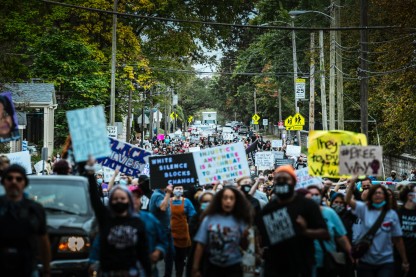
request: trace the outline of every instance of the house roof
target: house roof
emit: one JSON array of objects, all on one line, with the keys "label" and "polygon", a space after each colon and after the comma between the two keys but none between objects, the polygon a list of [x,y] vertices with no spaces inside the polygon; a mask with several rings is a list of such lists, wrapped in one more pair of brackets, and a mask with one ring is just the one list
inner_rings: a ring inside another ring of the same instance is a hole
[{"label": "house roof", "polygon": [[14,103],[31,103],[32,105],[41,104],[45,105],[46,104],[56,104],[55,89],[53,84],[49,83],[15,83],[11,84],[4,84],[5,91],[10,91],[12,94],[12,99]]}]

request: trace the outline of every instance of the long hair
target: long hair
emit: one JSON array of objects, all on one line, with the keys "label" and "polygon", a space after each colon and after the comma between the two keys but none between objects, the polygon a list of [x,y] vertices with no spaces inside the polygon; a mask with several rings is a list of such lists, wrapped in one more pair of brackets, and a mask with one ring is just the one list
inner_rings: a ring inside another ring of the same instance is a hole
[{"label": "long hair", "polygon": [[237,188],[228,186],[216,193],[213,200],[207,208],[207,210],[203,213],[202,218],[211,215],[223,214],[224,212],[222,206],[222,202],[223,196],[226,191],[230,191],[234,194],[235,198],[235,204],[233,209],[230,214],[235,217],[238,221],[242,221],[250,226],[252,224],[253,216],[253,210],[250,204],[244,195]]},{"label": "long hair", "polygon": [[372,185],[370,188],[367,198],[367,204],[369,209],[375,209],[372,205],[373,203],[372,198],[376,191],[380,188],[382,189],[385,197],[385,201],[386,203],[383,207],[384,210],[388,210],[391,209],[391,204],[390,204],[388,192],[386,187],[383,186],[378,184],[379,185]]}]

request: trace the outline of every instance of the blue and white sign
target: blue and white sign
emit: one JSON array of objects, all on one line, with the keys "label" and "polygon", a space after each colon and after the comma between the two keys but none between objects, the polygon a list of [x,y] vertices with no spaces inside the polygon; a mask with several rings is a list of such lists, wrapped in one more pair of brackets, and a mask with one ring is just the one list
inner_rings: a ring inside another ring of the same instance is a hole
[{"label": "blue and white sign", "polygon": [[28,141],[24,140],[22,142],[22,151],[28,151]]}]

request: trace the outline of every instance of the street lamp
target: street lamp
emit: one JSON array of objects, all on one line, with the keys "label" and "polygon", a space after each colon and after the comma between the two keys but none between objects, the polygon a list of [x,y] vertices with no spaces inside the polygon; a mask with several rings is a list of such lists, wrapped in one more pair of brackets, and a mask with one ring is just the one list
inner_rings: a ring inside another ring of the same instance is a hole
[{"label": "street lamp", "polygon": [[331,19],[332,20],[334,20],[334,18],[329,15],[319,11],[311,10],[293,10],[288,12],[292,19],[293,19],[297,16],[308,13],[315,13],[323,15]]}]

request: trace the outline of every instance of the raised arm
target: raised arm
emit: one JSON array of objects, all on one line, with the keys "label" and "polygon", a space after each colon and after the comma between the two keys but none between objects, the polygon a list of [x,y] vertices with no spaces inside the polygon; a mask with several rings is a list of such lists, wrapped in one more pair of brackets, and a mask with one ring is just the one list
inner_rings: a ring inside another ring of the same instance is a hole
[{"label": "raised arm", "polygon": [[355,189],[355,185],[356,179],[349,179],[347,182],[347,187],[346,202],[351,208],[355,210],[356,206],[356,202],[353,198],[353,193]]},{"label": "raised arm", "polygon": [[119,173],[119,168],[116,168],[112,177],[109,182],[108,187],[108,191],[110,191],[114,185],[115,181],[116,178]]}]

